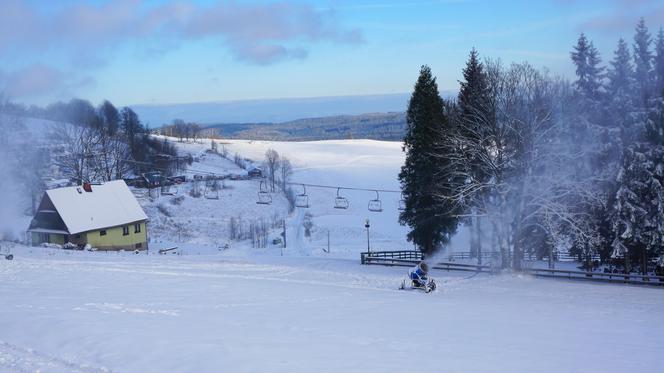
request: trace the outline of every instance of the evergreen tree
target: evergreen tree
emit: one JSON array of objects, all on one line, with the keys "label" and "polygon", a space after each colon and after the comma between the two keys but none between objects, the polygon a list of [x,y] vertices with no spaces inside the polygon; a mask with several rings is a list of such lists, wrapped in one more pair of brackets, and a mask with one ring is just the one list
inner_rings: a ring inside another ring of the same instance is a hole
[{"label": "evergreen tree", "polygon": [[635,79],[639,94],[639,101],[636,103],[641,107],[646,107],[651,94],[652,55],[650,51],[651,37],[642,17],[636,27],[636,32],[634,38],[633,51],[635,67]]},{"label": "evergreen tree", "polygon": [[458,105],[462,116],[471,117],[475,115],[481,110],[485,110],[487,98],[487,79],[485,74],[483,65],[479,60],[478,52],[473,48],[470,53],[466,66],[462,71],[464,80],[460,82],[460,91],[458,97]]},{"label": "evergreen tree", "polygon": [[[489,98],[489,86],[483,64],[479,60],[478,52],[473,48],[470,53],[469,58],[462,72],[464,80],[460,82],[460,89],[458,97],[459,114],[455,125],[459,135],[464,139],[464,146],[456,151],[465,152],[468,156],[468,173],[473,178],[475,182],[482,183],[488,179],[489,175],[484,165],[484,149],[490,146],[490,131],[495,124],[495,120]],[[481,228],[479,218],[471,217],[467,223],[472,230],[470,245],[470,250],[473,255],[477,254],[481,255]],[[477,202],[486,197],[483,192],[475,196],[478,201],[467,201],[472,215],[477,215]]]},{"label": "evergreen tree", "polygon": [[618,42],[618,46],[614,53],[614,58],[610,63],[611,67],[608,72],[608,76],[609,80],[608,85],[609,93],[614,96],[619,95],[630,95],[633,84],[633,69],[627,44],[621,37]]},{"label": "evergreen tree", "polygon": [[645,273],[648,256],[664,255],[664,180],[664,98],[659,97],[652,100],[645,123],[641,128],[640,137],[626,148],[623,154],[623,163],[619,173],[618,180],[620,187],[616,195],[616,202],[613,220],[613,227],[617,236],[613,245],[615,254],[625,255],[627,259],[626,263],[629,268],[630,258],[638,258],[641,262],[641,271]]},{"label": "evergreen tree", "polygon": [[660,28],[657,37],[655,48],[654,70],[655,80],[655,96],[664,96],[664,29]]},{"label": "evergreen tree", "polygon": [[133,159],[138,160],[144,160],[144,155],[140,150],[138,135],[143,132],[143,128],[138,116],[130,107],[124,107],[121,112],[121,126],[126,137]]},{"label": "evergreen tree", "polygon": [[573,50],[570,54],[573,62],[575,66],[575,71],[577,78],[574,84],[579,92],[583,92],[585,88],[587,80],[588,68],[587,64],[588,58],[589,43],[584,33],[581,33],[577,41],[577,45],[573,46]]},{"label": "evergreen tree", "polygon": [[423,66],[410,99],[407,114],[407,128],[403,148],[406,158],[399,175],[406,207],[401,213],[399,219],[401,224],[407,225],[412,229],[408,234],[408,239],[418,245],[425,254],[433,253],[440,245],[446,243],[451,235],[456,231],[457,219],[447,206],[441,204],[436,196],[437,191],[444,187],[439,176],[436,176],[436,170],[441,168],[446,159],[433,156],[442,136],[451,130],[444,111],[444,104],[439,94],[436,80],[428,66]]},{"label": "evergreen tree", "polygon": [[113,136],[117,133],[119,125],[120,119],[120,115],[118,111],[113,104],[106,100],[99,106],[99,115],[101,119],[104,130],[108,135]]},{"label": "evergreen tree", "polygon": [[603,75],[604,68],[600,66],[601,62],[601,58],[598,51],[592,42],[588,40],[583,32],[579,38],[571,53],[571,58],[575,66],[577,79],[575,83],[577,90],[584,99],[588,100],[590,104],[595,104],[600,97],[600,89],[602,85]]}]

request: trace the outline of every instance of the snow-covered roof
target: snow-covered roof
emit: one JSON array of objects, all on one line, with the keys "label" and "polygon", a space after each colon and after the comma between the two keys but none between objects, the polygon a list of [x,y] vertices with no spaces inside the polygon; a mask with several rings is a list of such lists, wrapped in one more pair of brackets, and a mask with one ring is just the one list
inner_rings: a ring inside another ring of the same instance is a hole
[{"label": "snow-covered roof", "polygon": [[82,186],[67,187],[48,190],[46,193],[58,212],[68,229],[70,234],[74,234],[88,231],[117,226],[148,219],[140,205],[123,180],[115,180],[99,185],[92,185],[92,192],[86,192]]}]

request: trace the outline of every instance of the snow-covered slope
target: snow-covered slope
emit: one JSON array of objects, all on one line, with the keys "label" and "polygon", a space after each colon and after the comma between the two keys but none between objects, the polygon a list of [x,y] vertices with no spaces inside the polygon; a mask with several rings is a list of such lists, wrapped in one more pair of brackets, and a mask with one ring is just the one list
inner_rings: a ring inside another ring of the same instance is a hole
[{"label": "snow-covered slope", "polygon": [[[286,255],[319,255],[357,258],[367,247],[366,219],[370,220],[370,244],[372,250],[395,250],[413,248],[406,240],[407,227],[398,224],[399,182],[397,176],[405,158],[400,143],[368,140],[343,140],[304,142],[280,142],[237,140],[225,140],[220,143],[232,155],[236,153],[260,165],[268,149],[273,149],[293,163],[292,189],[299,195],[304,189],[299,183],[351,188],[369,189],[364,191],[341,189],[338,193],[349,200],[350,206],[347,210],[333,208],[338,189],[306,187],[310,207],[306,209],[299,208],[288,217],[285,198],[279,193],[273,193],[275,202],[272,206],[255,205],[260,181],[227,181],[228,190],[223,190],[218,201],[186,197],[181,205],[173,206],[169,203],[175,196],[145,202],[144,206],[153,220],[151,224],[162,240],[182,243],[191,242],[202,244],[207,240],[216,245],[228,241],[228,223],[231,217],[241,216],[245,219],[287,219],[287,242]],[[204,140],[200,143],[175,143],[180,152],[191,154],[200,159],[190,167],[190,177],[198,172],[211,172],[219,174],[243,173],[231,162],[214,154],[204,154],[210,147],[210,140]],[[174,230],[171,222],[179,222],[195,233],[186,239],[174,239]],[[304,237],[302,222],[306,213],[313,215],[314,227],[310,238]],[[378,192],[382,205],[383,212],[368,211],[369,200],[376,199],[375,190],[387,190],[396,192]],[[449,251],[467,251],[467,238],[462,234],[452,242]],[[166,205],[172,216],[166,219],[155,206]],[[327,247],[328,231],[330,240],[331,252],[324,255],[323,248]],[[280,230],[273,230],[270,238],[278,237]],[[276,246],[267,251],[282,253]]]},{"label": "snow-covered slope", "polygon": [[15,261],[0,261],[0,371],[83,372],[117,371],[122,372],[463,372],[631,372],[657,371],[664,342],[664,300],[661,289],[576,283],[508,275],[466,277],[436,270],[433,274],[441,285],[435,293],[396,290],[404,268],[361,266],[358,260],[269,256],[195,255],[170,256],[75,252],[37,248],[14,247]]}]

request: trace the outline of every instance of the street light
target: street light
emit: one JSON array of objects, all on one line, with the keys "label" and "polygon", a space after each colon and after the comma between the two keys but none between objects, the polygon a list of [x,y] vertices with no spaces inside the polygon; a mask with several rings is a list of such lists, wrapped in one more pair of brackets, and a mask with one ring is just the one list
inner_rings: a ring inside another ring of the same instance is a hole
[{"label": "street light", "polygon": [[367,231],[367,252],[370,253],[370,247],[369,234],[370,222],[368,218],[366,219],[365,220],[365,227]]}]

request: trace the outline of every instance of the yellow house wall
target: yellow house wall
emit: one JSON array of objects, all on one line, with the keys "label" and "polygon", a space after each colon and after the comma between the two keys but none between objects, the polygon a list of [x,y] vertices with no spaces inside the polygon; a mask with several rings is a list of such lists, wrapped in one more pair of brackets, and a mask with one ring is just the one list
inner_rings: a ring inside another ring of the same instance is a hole
[{"label": "yellow house wall", "polygon": [[140,222],[141,232],[137,233],[134,233],[134,223],[126,225],[129,227],[129,234],[124,236],[122,226],[114,227],[105,229],[107,234],[103,236],[99,235],[101,230],[90,231],[82,234],[82,239],[84,234],[87,236],[87,243],[96,248],[101,249],[134,249],[136,243],[142,243],[142,250],[146,249],[147,235],[146,222]]}]

